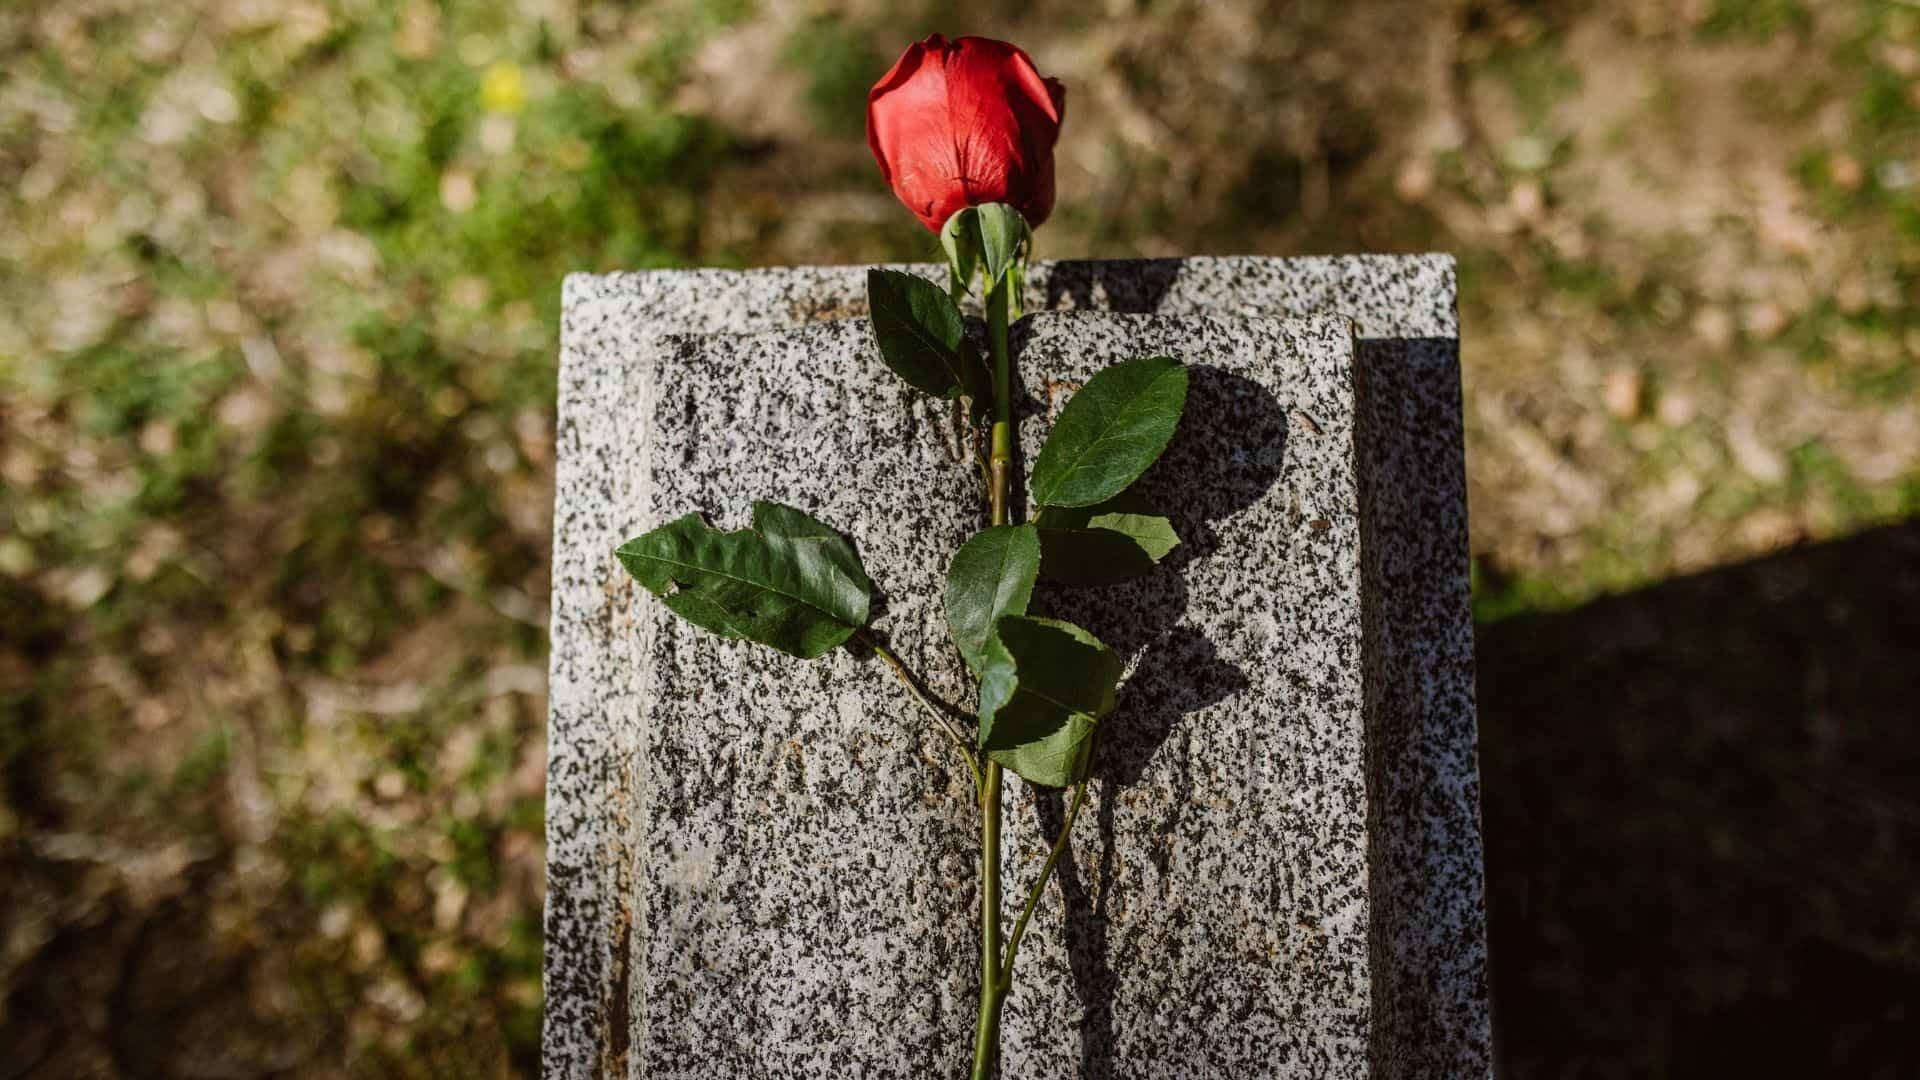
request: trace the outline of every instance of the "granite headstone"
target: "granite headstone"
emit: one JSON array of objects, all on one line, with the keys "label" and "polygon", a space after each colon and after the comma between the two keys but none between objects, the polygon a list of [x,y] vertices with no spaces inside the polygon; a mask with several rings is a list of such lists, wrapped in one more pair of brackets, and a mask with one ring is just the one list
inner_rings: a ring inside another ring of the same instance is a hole
[{"label": "granite headstone", "polygon": [[[1037,264],[1030,278],[1029,309],[1156,312],[1161,318],[1039,315],[1018,327],[1028,454],[1073,383],[1108,361],[1163,351],[1196,365],[1188,425],[1146,484],[1187,540],[1159,575],[1095,592],[1042,592],[1036,609],[1077,618],[1129,654],[1130,676],[1102,738],[1092,805],[1033,930],[1007,1017],[1005,1076],[1485,1075],[1489,1068],[1452,269],[1444,257]],[[973,1009],[973,813],[948,751],[871,661],[846,650],[810,665],[694,632],[624,580],[609,552],[629,535],[691,508],[734,526],[757,496],[794,502],[852,533],[887,600],[877,628],[953,701],[967,694],[938,614],[938,578],[947,552],[981,523],[964,441],[947,408],[904,392],[880,366],[862,320],[860,267],[745,272],[691,271],[569,279],[563,348],[550,767],[546,1063],[553,1076],[944,1075],[960,1071]],[[1015,896],[1031,878],[1060,805],[1012,785],[1006,876]]]}]

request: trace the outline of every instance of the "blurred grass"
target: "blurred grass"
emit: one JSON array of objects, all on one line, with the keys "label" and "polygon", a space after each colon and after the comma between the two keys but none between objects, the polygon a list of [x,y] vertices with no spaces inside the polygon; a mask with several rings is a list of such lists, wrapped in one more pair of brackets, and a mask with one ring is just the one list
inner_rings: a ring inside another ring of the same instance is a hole
[{"label": "blurred grass", "polygon": [[[193,947],[244,958],[241,1000],[209,1003],[232,1023],[292,1038],[299,1067],[422,1076],[534,1070],[539,1022],[542,680],[556,292],[565,271],[693,262],[708,179],[735,148],[721,127],[669,103],[689,53],[745,9],[690,4],[562,22],[486,4],[27,5],[0,15],[9,71],[0,166],[7,175],[4,378],[5,669],[7,959],[6,1068],[70,1076],[119,1071],[140,1060],[168,1070],[201,1052],[240,1072],[284,1067],[270,1042],[175,1048],[147,1017],[116,1018],[126,1030],[86,1036],[74,1010],[34,1001],[74,963],[99,963],[83,940],[144,927],[174,905],[217,934]],[[150,848],[180,870],[139,896],[125,861]],[[186,964],[202,958],[135,937],[120,962]]]},{"label": "blurred grass", "polygon": [[[1595,596],[1920,514],[1920,425],[1913,398],[1920,344],[1920,11],[1893,1],[1579,5],[1484,2],[1433,6],[1215,3],[967,8],[839,3],[312,0],[24,2],[0,10],[0,453],[0,1043],[16,1048],[0,1075],[188,1072],[408,1075],[531,1073],[537,1064],[545,638],[558,285],[569,270],[927,257],[929,242],[878,187],[860,134],[864,91],[906,41],[935,29],[1012,36],[1070,84],[1059,213],[1041,234],[1043,256],[1448,249],[1461,255],[1477,610],[1484,621],[1580,604]],[[1421,59],[1382,61],[1387,39],[1426,51]]]}]

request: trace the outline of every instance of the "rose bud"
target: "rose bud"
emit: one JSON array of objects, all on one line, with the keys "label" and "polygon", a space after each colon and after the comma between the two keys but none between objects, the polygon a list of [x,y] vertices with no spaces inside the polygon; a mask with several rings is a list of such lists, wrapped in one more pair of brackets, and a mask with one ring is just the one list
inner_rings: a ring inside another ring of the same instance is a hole
[{"label": "rose bud", "polygon": [[937,34],[909,47],[897,63],[868,93],[868,140],[883,177],[900,201],[930,230],[938,233],[951,215],[967,207],[996,202],[1013,205],[1034,228],[1047,218],[1055,201],[1053,151],[1063,117],[1065,88],[1058,80],[1041,77],[1025,52],[1007,42],[966,36],[951,41]]}]

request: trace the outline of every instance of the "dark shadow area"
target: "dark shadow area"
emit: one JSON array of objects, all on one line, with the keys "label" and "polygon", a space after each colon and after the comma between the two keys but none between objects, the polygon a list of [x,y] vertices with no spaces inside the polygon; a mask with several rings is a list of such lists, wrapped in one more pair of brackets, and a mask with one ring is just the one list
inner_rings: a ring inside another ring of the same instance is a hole
[{"label": "dark shadow area", "polygon": [[1072,260],[1052,263],[1042,284],[1045,300],[1042,309],[1092,309],[1125,314],[1150,314],[1158,312],[1160,303],[1180,272],[1181,259],[1139,259],[1135,260]]},{"label": "dark shadow area", "polygon": [[1480,628],[1478,649],[1483,782],[1496,1033],[1505,1074],[1516,1076],[1911,1076],[1920,1058],[1920,523],[1906,523],[1677,580],[1561,614],[1521,617]]},{"label": "dark shadow area", "polygon": [[1458,342],[1449,336],[1357,339],[1356,344],[1356,440],[1361,533],[1363,652],[1367,721],[1369,956],[1372,1005],[1370,1062],[1377,1076],[1484,1075],[1493,1065],[1488,1020],[1477,743],[1473,694],[1473,647]]},{"label": "dark shadow area", "polygon": [[[226,940],[204,884],[225,866],[212,860],[185,871],[190,883],[175,897],[149,904],[127,890],[115,889],[92,899],[91,917],[59,930],[15,976],[22,988],[9,995],[0,1035],[0,1078],[91,1076],[158,1077],[196,1076],[273,1077],[311,1074],[299,1068],[329,1045],[322,1017],[341,1002],[306,1000],[316,987],[292,980],[287,960],[300,945],[297,929],[277,924],[256,928],[252,950],[239,950]],[[98,869],[80,860],[0,856],[0,869],[13,887],[30,896],[86,896]],[[312,1009],[305,1018],[289,1007],[300,1003]],[[89,1001],[101,1002],[97,1014],[86,1007]]]},{"label": "dark shadow area", "polygon": [[[1095,802],[1081,826],[1083,852],[1094,839],[1084,835],[1089,825],[1097,832],[1098,853],[1091,867],[1078,864],[1070,851],[1057,870],[1067,912],[1066,943],[1078,998],[1086,1012],[1081,1028],[1082,1080],[1109,1080],[1117,1075],[1112,1018],[1117,981],[1108,950],[1107,914],[1116,856],[1114,800],[1120,788],[1138,782],[1162,754],[1181,719],[1244,690],[1249,681],[1203,634],[1180,623],[1188,608],[1187,569],[1195,560],[1212,557],[1220,546],[1215,524],[1257,502],[1281,475],[1288,421],[1285,407],[1264,386],[1221,367],[1193,365],[1185,422],[1168,451],[1139,483],[1151,503],[1172,518],[1183,543],[1151,574],[1112,586],[1076,587],[1042,584],[1032,610],[1082,624],[1134,663],[1114,712],[1101,725],[1093,768]],[[1063,797],[1053,794],[1037,800],[1036,814],[1042,835],[1056,836],[1064,820]],[[1174,763],[1176,786],[1185,788],[1185,761]],[[1178,817],[1160,824],[1168,832],[1178,827]]]},{"label": "dark shadow area", "polygon": [[[1091,825],[1098,838],[1098,858],[1090,872],[1079,865],[1070,848],[1055,870],[1066,908],[1066,946],[1077,996],[1083,1007],[1080,1080],[1115,1080],[1120,1062],[1114,1040],[1113,1013],[1119,980],[1111,961],[1108,940],[1108,915],[1117,856],[1115,801],[1121,789],[1139,780],[1149,762],[1183,717],[1242,691],[1249,684],[1238,668],[1220,658],[1212,643],[1196,631],[1176,626],[1153,652],[1158,657],[1180,656],[1189,666],[1182,668],[1190,680],[1188,693],[1176,698],[1141,701],[1142,694],[1124,697],[1102,732],[1094,767],[1093,791],[1098,797],[1092,819],[1076,828],[1083,830]],[[1055,837],[1064,823],[1064,796],[1054,793],[1036,801],[1036,815],[1042,836]]]}]

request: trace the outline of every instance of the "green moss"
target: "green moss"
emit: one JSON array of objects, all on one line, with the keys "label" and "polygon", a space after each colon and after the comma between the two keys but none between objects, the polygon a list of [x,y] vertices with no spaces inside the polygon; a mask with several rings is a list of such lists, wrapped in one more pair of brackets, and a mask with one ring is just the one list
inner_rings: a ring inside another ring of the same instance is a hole
[{"label": "green moss", "polygon": [[1835,534],[1851,532],[1900,519],[1905,509],[1905,493],[1901,486],[1875,489],[1861,483],[1822,439],[1814,439],[1793,448],[1788,455],[1789,466],[1788,495],[1794,502],[1812,507],[1818,519],[1815,523],[1822,533]]},{"label": "green moss", "polygon": [[868,33],[839,15],[817,15],[805,21],[790,34],[782,51],[782,60],[806,75],[806,103],[815,123],[824,131],[843,136],[859,136],[865,129],[865,98],[870,87],[886,72],[889,63],[872,45]]},{"label": "green moss", "polygon": [[377,905],[401,865],[369,825],[349,815],[336,813],[319,816],[295,816],[284,820],[276,841],[284,859],[293,870],[296,884],[305,901],[316,908],[338,901],[356,906]]},{"label": "green moss", "polygon": [[173,768],[169,783],[176,795],[199,793],[218,781],[225,774],[232,752],[232,741],[229,730],[224,724],[204,732],[193,744]]},{"label": "green moss", "polygon": [[1486,69],[1507,87],[1529,127],[1537,128],[1544,125],[1552,108],[1578,91],[1581,85],[1579,69],[1564,57],[1560,41],[1552,35],[1540,34],[1527,41],[1496,50],[1487,60]]},{"label": "green moss", "polygon": [[1737,40],[1764,40],[1782,33],[1806,34],[1812,28],[1812,15],[1805,5],[1795,0],[1715,0],[1706,17],[1697,27],[1697,37],[1704,41]]}]

